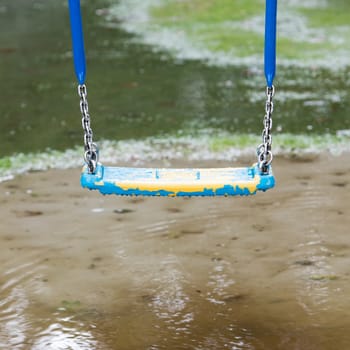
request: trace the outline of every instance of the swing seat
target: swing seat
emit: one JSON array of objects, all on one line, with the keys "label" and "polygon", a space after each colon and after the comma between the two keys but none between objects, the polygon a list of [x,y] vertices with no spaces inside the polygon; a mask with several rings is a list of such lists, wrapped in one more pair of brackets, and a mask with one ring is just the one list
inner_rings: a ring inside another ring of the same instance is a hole
[{"label": "swing seat", "polygon": [[177,169],[169,168],[165,169],[149,168],[139,168],[109,167],[98,164],[94,174],[89,174],[86,165],[83,169],[81,177],[81,183],[82,187],[92,190],[98,190],[103,194],[109,194],[137,196],[184,196],[188,197],[197,196],[231,196],[238,195],[245,196],[254,194],[258,191],[265,191],[275,186],[275,180],[270,166],[268,174],[261,174],[257,166],[242,168],[211,168]]}]

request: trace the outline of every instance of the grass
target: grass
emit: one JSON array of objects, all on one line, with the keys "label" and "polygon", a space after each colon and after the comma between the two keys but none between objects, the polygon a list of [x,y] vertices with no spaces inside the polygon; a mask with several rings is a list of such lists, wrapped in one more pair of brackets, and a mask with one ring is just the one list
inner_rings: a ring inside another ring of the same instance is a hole
[{"label": "grass", "polygon": [[[256,0],[164,0],[151,8],[150,13],[152,23],[164,28],[172,30],[180,30],[185,33],[187,38],[197,47],[208,49],[213,52],[221,52],[233,54],[237,57],[245,57],[261,54],[263,45],[263,28],[260,33],[256,26],[263,26],[264,14],[264,1]],[[293,18],[303,19],[307,28],[306,32],[300,33],[297,28],[294,33],[280,34],[277,49],[279,58],[288,60],[319,59],[326,59],[325,56],[337,55],[336,51],[350,51],[350,42],[348,38],[350,33],[350,2],[339,0],[334,0],[326,7],[300,7],[288,5],[288,1],[279,5],[280,10],[279,15],[288,15],[292,23]],[[256,24],[254,30],[248,26],[239,26],[245,21],[259,19],[260,24]],[[279,23],[280,28],[285,26],[284,17]],[[313,30],[315,34],[310,34],[309,30]],[[340,28],[345,25],[349,28]],[[316,39],[309,36],[315,35]]]},{"label": "grass", "polygon": [[230,0],[200,0],[178,1],[172,1],[168,0],[163,2],[162,6],[153,8],[152,14],[154,18],[163,23],[175,23],[180,26],[189,23],[207,23],[205,24],[221,23],[226,20],[232,21],[236,21],[251,17],[263,13],[263,6],[260,0],[238,0],[234,1]]},{"label": "grass", "polygon": [[312,8],[314,9],[306,8],[301,8],[297,10],[304,15],[309,19],[309,24],[313,27],[325,27],[346,26],[350,26],[350,5],[345,2],[333,1],[332,7],[330,6],[326,8]]},{"label": "grass", "polygon": [[[261,141],[261,135],[241,133],[230,134],[214,131],[203,135],[170,135],[160,138],[150,138],[136,141],[132,140],[120,142],[102,141],[98,144],[104,152],[104,161],[108,163],[128,162],[132,165],[133,160],[127,155],[136,153],[139,158],[148,161],[156,159],[185,159],[190,157],[195,153],[198,159],[206,158],[210,153],[215,158],[226,151],[252,151]],[[45,170],[51,168],[61,168],[74,167],[82,163],[81,148],[64,151],[66,152],[48,151],[43,153],[19,154],[10,157],[0,158],[0,167],[1,171],[0,182],[12,175],[20,174],[29,171]],[[307,135],[281,134],[275,133],[273,137],[273,147],[278,154],[292,155],[296,152],[303,154],[310,152],[320,152],[329,150],[333,152],[341,152],[349,149],[350,137],[327,134],[323,135]],[[167,149],[172,150],[174,158],[168,155]]]},{"label": "grass", "polygon": [[[207,27],[206,30],[202,30],[197,32],[202,41],[206,42],[206,46],[213,51],[230,52],[234,52],[235,55],[239,57],[244,57],[256,54],[257,49],[255,48],[260,47],[260,52],[263,45],[263,41],[261,37],[253,33],[244,32],[238,33],[239,32],[221,31],[215,31],[217,30],[209,31]],[[232,42],[236,43],[233,47]]]},{"label": "grass", "polygon": [[[335,147],[349,143],[349,137],[341,137],[329,134],[323,135],[305,135],[283,134],[276,134],[273,138],[273,145],[287,154],[294,151],[299,150],[301,151],[306,150],[320,151],[325,150],[334,146]],[[209,147],[212,152],[221,152],[233,148],[242,149],[250,147],[258,143],[260,140],[259,136],[248,134],[239,134],[235,135],[230,135],[210,138],[210,142]]]},{"label": "grass", "polygon": [[256,144],[258,141],[259,143],[259,138],[255,135],[244,134],[242,135],[235,135],[235,137],[214,137],[211,139],[210,146],[209,145],[210,150],[214,152],[218,152],[226,150],[230,148],[234,148],[243,149],[249,147]]},{"label": "grass", "polygon": [[253,16],[258,16],[263,14],[263,7],[260,0],[205,0],[173,1],[169,0],[164,2],[161,6],[153,7],[151,11],[152,20],[162,27],[184,31],[191,41],[199,43],[213,51],[219,51],[230,52],[233,48],[237,48],[234,53],[239,56],[246,56],[256,53],[256,47],[262,47],[263,43],[262,37],[245,31],[240,33],[229,28],[230,23],[247,19]]},{"label": "grass", "polygon": [[8,157],[4,157],[6,158],[0,158],[0,169],[2,170],[6,170],[11,169],[12,163],[10,158]]}]

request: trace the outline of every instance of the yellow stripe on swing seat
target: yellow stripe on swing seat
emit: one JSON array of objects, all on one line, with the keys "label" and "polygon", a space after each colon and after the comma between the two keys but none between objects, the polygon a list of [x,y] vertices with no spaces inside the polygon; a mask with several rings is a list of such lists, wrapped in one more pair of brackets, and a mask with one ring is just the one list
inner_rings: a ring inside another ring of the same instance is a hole
[{"label": "yellow stripe on swing seat", "polygon": [[81,178],[81,186],[91,189],[95,189],[104,194],[129,195],[154,196],[220,196],[249,195],[254,194],[259,190],[264,191],[270,188],[274,187],[275,182],[271,168],[268,174],[261,174],[256,165],[244,168],[200,168],[178,169],[136,168],[108,167],[98,164],[95,174],[89,174],[85,166]]}]

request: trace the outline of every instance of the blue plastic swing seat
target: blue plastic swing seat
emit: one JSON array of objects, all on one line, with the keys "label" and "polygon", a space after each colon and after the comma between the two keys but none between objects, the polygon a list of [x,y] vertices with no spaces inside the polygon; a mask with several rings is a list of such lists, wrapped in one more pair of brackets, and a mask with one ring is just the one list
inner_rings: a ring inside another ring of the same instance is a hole
[{"label": "blue plastic swing seat", "polygon": [[110,194],[136,196],[173,196],[231,196],[238,195],[245,196],[254,194],[258,191],[265,191],[275,186],[275,180],[270,166],[268,174],[261,174],[257,166],[242,168],[208,168],[178,169],[168,168],[164,169],[148,168],[137,168],[109,167],[98,164],[94,174],[89,174],[86,165],[83,169],[81,177],[81,183],[82,187],[92,190],[98,190],[103,194]]}]

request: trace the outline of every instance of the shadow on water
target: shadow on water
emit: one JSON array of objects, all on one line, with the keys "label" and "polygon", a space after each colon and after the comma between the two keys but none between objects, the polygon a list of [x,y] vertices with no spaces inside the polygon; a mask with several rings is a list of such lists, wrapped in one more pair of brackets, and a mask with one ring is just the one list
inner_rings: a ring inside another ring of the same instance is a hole
[{"label": "shadow on water", "polygon": [[[260,134],[264,100],[264,80],[261,68],[233,67],[209,67],[199,62],[174,61],[166,53],[155,52],[149,47],[136,43],[130,35],[118,29],[118,23],[107,24],[97,10],[110,4],[105,0],[98,0],[88,4],[83,1],[83,8],[87,54],[89,99],[96,139],[126,139],[185,132],[195,134],[200,129]],[[48,148],[63,150],[81,144],[82,137],[78,104],[70,50],[70,36],[66,1],[7,0],[0,4],[0,67],[2,102],[0,108],[0,125],[2,144],[0,156],[9,155],[15,152],[42,151]],[[275,127],[281,132],[302,133],[324,133],[349,128],[348,70],[339,74],[315,69],[305,70],[280,67],[276,84],[280,93],[276,99]]]}]

